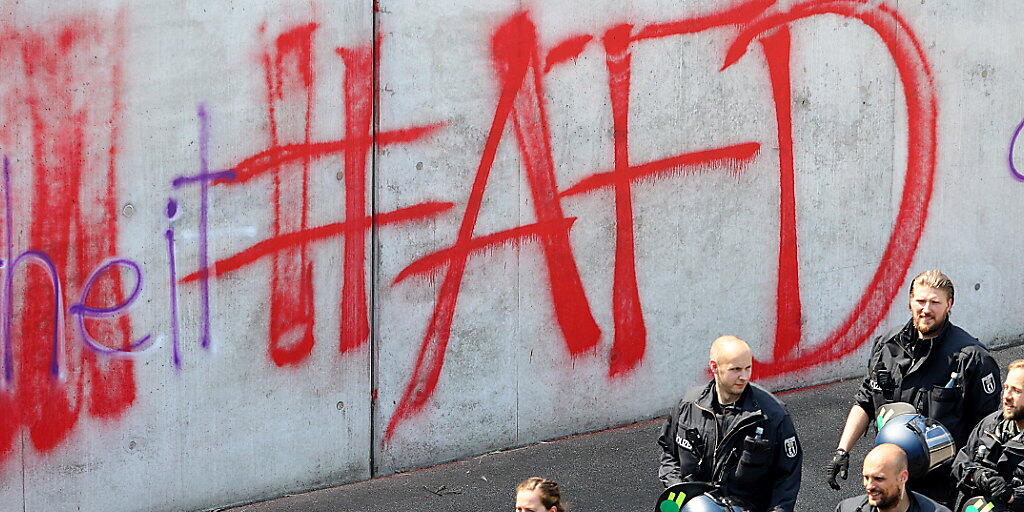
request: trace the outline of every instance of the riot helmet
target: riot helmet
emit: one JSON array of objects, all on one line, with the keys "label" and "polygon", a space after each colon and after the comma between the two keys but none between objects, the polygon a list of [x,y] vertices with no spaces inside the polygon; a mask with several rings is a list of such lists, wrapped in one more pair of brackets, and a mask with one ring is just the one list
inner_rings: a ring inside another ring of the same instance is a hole
[{"label": "riot helmet", "polygon": [[875,441],[875,445],[889,443],[899,446],[907,455],[908,467],[911,477],[919,477],[938,466],[952,459],[956,450],[952,436],[946,427],[940,423],[915,412],[906,412],[909,404],[895,403],[878,408],[879,429]]}]

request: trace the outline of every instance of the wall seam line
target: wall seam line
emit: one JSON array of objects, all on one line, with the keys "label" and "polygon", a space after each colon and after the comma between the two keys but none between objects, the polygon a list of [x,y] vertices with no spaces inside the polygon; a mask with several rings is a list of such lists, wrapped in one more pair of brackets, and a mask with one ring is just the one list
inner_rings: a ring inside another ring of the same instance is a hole
[{"label": "wall seam line", "polygon": [[[521,278],[522,274],[521,255],[521,250],[515,250],[516,280],[516,332],[519,340],[522,340],[522,291]],[[515,440],[514,445],[521,444],[520,425],[520,372],[519,361],[520,363],[519,351],[513,349],[515,372]],[[516,205],[518,225],[523,225],[522,218],[522,179],[517,169],[517,201]],[[524,12],[524,6],[522,0],[518,4],[518,12]],[[529,352],[531,362],[532,360],[532,346]]]},{"label": "wall seam line", "polygon": [[369,3],[371,11],[371,78],[372,98],[370,172],[370,208],[371,228],[370,261],[372,276],[370,283],[369,312],[368,316],[369,328],[369,376],[370,392],[369,427],[370,441],[368,467],[371,478],[378,476],[376,449],[377,378],[378,354],[379,345],[377,341],[377,283],[379,276],[378,226],[376,217],[377,211],[377,154],[378,150],[377,137],[379,126],[379,53],[378,0],[373,0]]}]

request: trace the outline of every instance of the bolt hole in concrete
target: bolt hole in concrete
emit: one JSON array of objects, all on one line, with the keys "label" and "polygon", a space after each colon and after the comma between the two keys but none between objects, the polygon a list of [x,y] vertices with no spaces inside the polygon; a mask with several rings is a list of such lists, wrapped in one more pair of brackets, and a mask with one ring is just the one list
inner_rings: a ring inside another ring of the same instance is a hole
[{"label": "bolt hole in concrete", "polygon": [[344,409],[344,404],[342,401],[338,401],[336,406],[339,411]]},{"label": "bolt hole in concrete", "polygon": [[130,441],[129,445],[128,446],[130,450],[134,450],[135,449],[137,445],[135,441]]},{"label": "bolt hole in concrete", "polygon": [[980,283],[976,283],[974,286],[974,288],[976,291],[980,289]]},{"label": "bolt hole in concrete", "polygon": [[133,215],[134,211],[134,207],[132,204],[128,203],[123,206],[122,210],[122,214],[127,218],[129,218]]}]

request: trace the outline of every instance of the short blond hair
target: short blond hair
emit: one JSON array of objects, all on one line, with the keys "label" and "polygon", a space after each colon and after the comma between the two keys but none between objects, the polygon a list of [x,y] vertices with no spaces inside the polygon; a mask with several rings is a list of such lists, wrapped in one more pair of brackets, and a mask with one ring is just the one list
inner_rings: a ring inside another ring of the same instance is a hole
[{"label": "short blond hair", "polygon": [[919,274],[912,280],[908,294],[912,297],[916,286],[923,286],[941,290],[946,292],[950,301],[954,300],[954,287],[952,282],[949,277],[937,269],[925,271]]},{"label": "short blond hair", "polygon": [[1009,371],[1016,369],[1024,369],[1024,359],[1017,359],[1009,364],[1007,368],[1008,368],[1008,372]]}]

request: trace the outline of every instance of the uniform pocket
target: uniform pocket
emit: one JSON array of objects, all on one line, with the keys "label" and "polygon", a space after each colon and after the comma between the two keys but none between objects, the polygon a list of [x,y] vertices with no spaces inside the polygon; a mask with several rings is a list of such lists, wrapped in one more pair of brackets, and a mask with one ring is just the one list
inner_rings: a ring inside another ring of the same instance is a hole
[{"label": "uniform pocket", "polygon": [[698,430],[694,428],[687,428],[678,430],[676,440],[678,448],[680,467],[683,474],[697,475],[704,457],[704,442]]},{"label": "uniform pocket", "polygon": [[953,433],[953,429],[957,428],[960,421],[963,396],[962,388],[959,385],[951,388],[935,385],[930,390],[928,402],[928,416],[943,425]]},{"label": "uniform pocket", "polygon": [[770,441],[763,439],[755,439],[751,437],[747,437],[744,442],[744,448],[739,461],[736,471],[736,477],[741,482],[752,482],[761,478],[766,474],[771,462],[772,448]]}]

